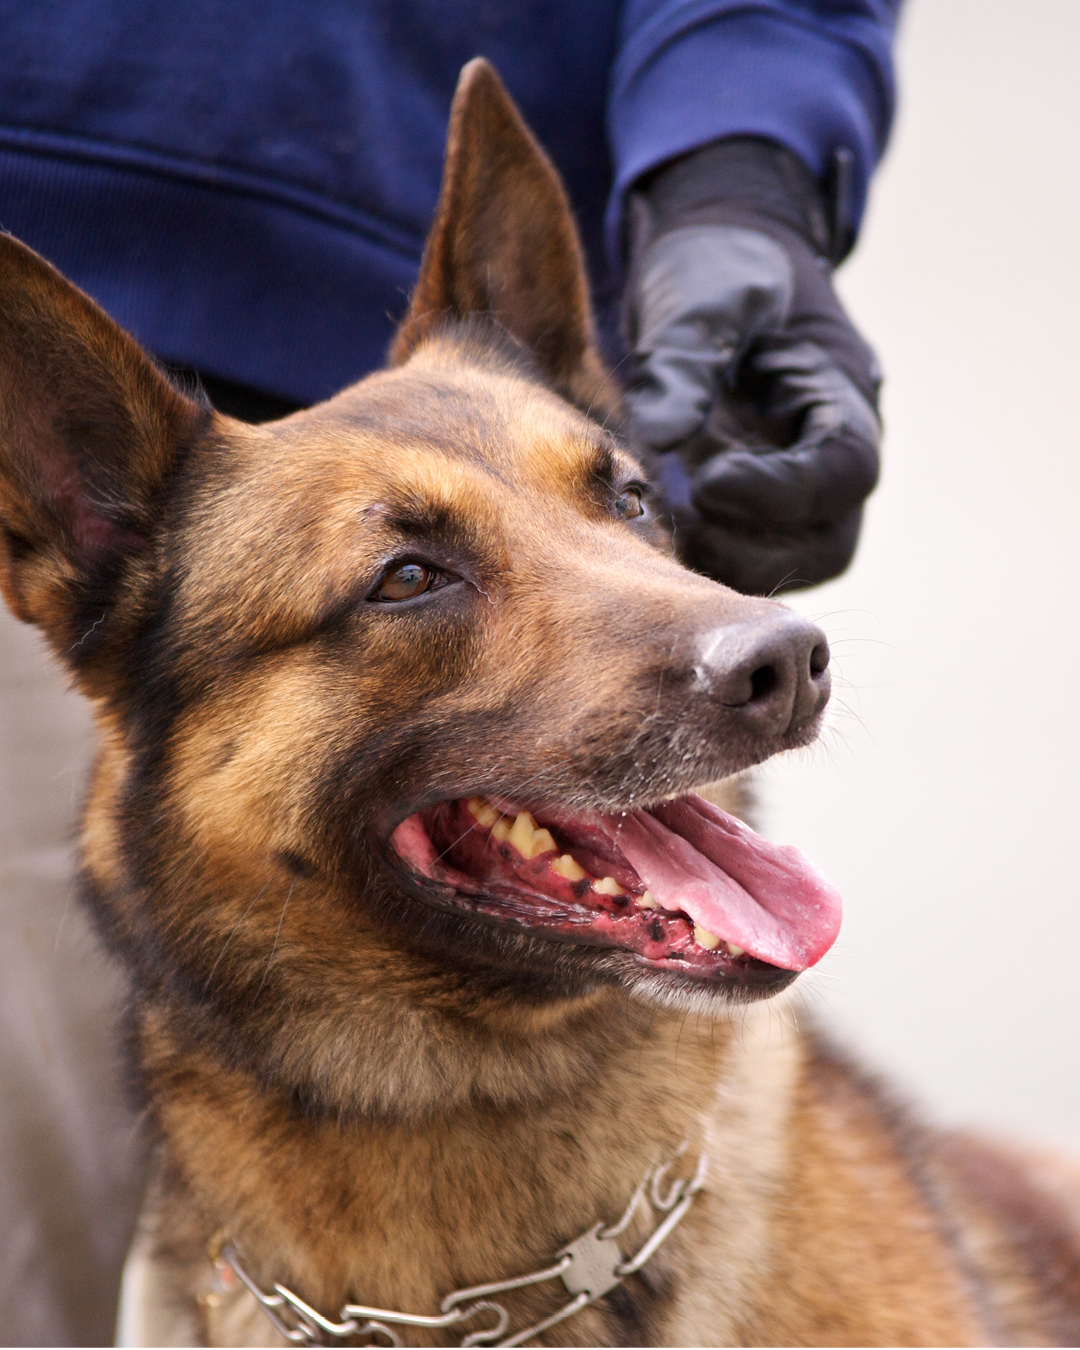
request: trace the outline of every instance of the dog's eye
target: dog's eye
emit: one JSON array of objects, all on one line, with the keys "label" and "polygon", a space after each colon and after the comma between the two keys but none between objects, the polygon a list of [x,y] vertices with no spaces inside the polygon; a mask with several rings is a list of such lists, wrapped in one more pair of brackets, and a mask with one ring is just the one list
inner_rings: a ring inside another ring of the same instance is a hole
[{"label": "dog's eye", "polygon": [[615,500],[615,511],[624,519],[634,519],[644,515],[645,509],[640,490],[636,488],[629,488]]},{"label": "dog's eye", "polygon": [[399,565],[386,574],[370,598],[375,601],[392,602],[407,600],[418,596],[435,587],[440,580],[441,574],[423,564],[410,562]]}]

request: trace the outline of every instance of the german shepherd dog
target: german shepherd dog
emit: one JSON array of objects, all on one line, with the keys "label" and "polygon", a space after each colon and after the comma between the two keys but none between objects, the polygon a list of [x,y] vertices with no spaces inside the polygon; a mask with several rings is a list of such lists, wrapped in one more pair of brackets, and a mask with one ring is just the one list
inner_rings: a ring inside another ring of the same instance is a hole
[{"label": "german shepherd dog", "polygon": [[107,941],[132,974],[131,1058],[156,1146],[156,1172],[126,1275],[120,1333],[126,1344],[966,1345],[1080,1342],[1080,1251],[1064,1175],[973,1141],[923,1131],[813,1035],[780,1022],[767,1003],[825,952],[840,915],[833,890],[795,851],[770,845],[694,791],[814,738],[829,693],[828,648],[819,630],[771,600],[742,597],[675,562],[640,468],[607,429],[618,403],[595,349],[581,253],[561,183],[487,64],[466,66],[453,106],[442,196],[409,312],[384,369],[321,405],[262,428],[238,424],[178,388],[90,300],[10,236],[0,240],[0,584],[14,614],[39,626],[96,711],[99,745],[82,832],[83,886]]}]

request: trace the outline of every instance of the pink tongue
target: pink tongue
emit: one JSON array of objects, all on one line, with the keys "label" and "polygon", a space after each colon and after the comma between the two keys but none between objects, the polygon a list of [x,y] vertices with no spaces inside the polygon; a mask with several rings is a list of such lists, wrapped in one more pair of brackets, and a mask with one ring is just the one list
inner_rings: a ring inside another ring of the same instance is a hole
[{"label": "pink tongue", "polygon": [[684,911],[699,925],[763,961],[785,969],[804,970],[820,960],[835,941],[841,922],[841,902],[837,891],[796,847],[773,844],[695,793],[652,808],[603,818],[603,827],[663,909]]}]

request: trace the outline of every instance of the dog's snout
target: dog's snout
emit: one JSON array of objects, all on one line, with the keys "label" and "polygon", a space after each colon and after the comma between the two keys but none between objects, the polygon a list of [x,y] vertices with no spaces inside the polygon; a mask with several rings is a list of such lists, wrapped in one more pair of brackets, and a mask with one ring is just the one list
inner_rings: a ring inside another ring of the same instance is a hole
[{"label": "dog's snout", "polygon": [[728,708],[744,724],[767,736],[781,735],[810,721],[823,710],[830,692],[829,649],[825,634],[815,624],[789,611],[783,611],[722,629],[711,635],[695,671],[701,684],[712,699]]}]

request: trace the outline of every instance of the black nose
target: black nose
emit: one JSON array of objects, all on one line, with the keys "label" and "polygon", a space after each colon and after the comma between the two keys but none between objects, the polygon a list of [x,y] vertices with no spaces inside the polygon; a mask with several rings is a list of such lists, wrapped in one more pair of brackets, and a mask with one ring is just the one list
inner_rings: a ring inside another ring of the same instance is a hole
[{"label": "black nose", "polygon": [[782,611],[713,631],[707,638],[695,674],[712,699],[730,709],[744,726],[751,727],[760,735],[773,737],[792,732],[818,715],[828,700],[831,682],[829,670],[830,651],[824,633],[814,624],[790,611]]}]

